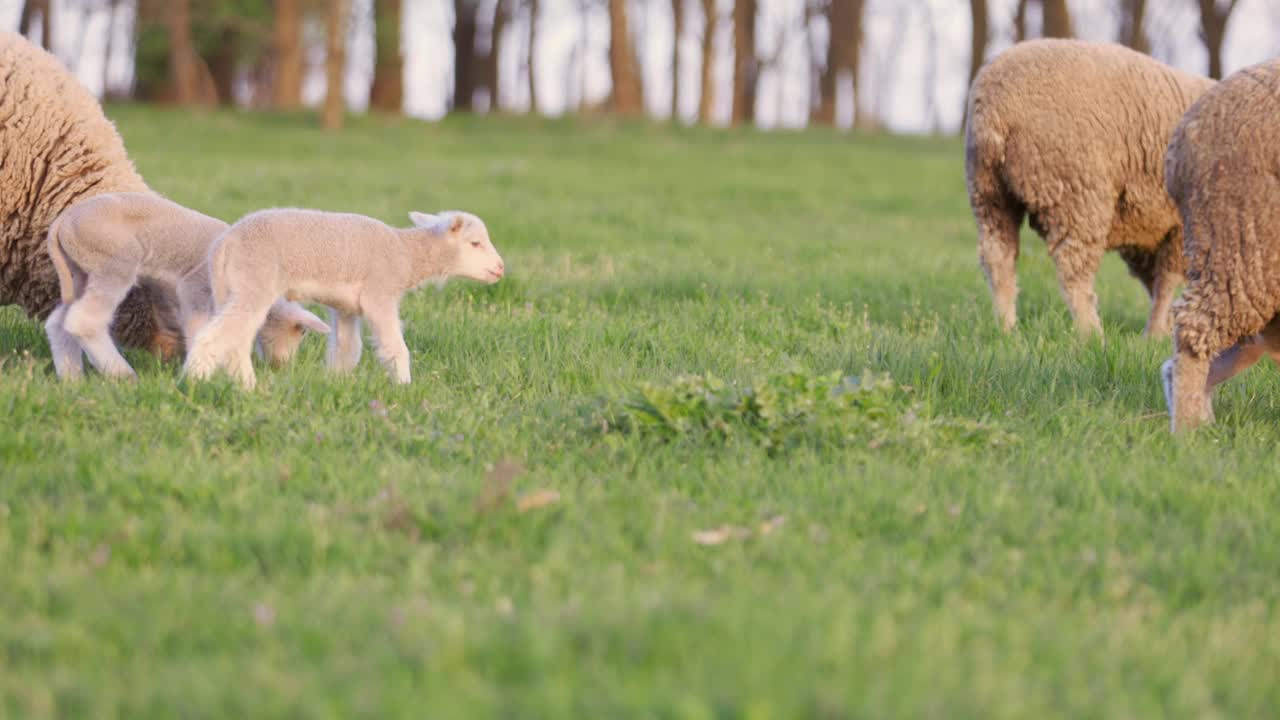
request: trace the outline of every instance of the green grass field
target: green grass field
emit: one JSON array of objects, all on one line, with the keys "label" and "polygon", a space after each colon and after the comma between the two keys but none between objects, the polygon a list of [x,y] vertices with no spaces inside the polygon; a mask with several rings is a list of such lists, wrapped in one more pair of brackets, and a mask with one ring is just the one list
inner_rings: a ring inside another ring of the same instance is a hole
[{"label": "green grass field", "polygon": [[[0,717],[482,717],[825,718],[1268,717],[1280,709],[1280,484],[1275,453],[1280,374],[1263,365],[1219,390],[1217,425],[1186,439],[1170,439],[1156,372],[1169,343],[1141,339],[1146,295],[1111,256],[1099,281],[1106,346],[1076,341],[1041,241],[1025,231],[1018,333],[998,333],[977,261],[958,140],[717,131],[522,119],[451,119],[438,125],[359,118],[344,135],[322,135],[305,116],[192,115],[124,107],[111,110],[143,175],[169,198],[229,220],[261,206],[296,205],[360,212],[406,226],[408,210],[468,209],[484,217],[509,270],[501,284],[420,289],[403,307],[415,382],[394,387],[368,349],[354,377],[326,376],[321,338],[308,338],[298,362],[281,370],[259,368],[259,390],[245,395],[225,380],[190,387],[172,366],[132,353],[140,384],[57,383],[41,327],[8,308],[0,317]],[[824,376],[888,372],[899,387],[828,397]],[[718,378],[722,390],[681,394],[687,374]]]}]

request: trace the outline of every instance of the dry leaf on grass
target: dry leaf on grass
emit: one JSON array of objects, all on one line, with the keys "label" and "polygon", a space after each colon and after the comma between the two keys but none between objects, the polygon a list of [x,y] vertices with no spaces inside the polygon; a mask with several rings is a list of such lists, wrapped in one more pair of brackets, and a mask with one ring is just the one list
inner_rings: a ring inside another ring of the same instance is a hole
[{"label": "dry leaf on grass", "polygon": [[781,526],[785,521],[785,516],[779,515],[763,520],[757,527],[755,533],[751,529],[727,525],[723,525],[715,529],[696,531],[692,534],[692,538],[695,543],[708,546],[720,545],[731,539],[746,539],[755,534],[761,536],[769,534]]},{"label": "dry leaf on grass", "polygon": [[540,508],[557,503],[560,499],[560,495],[557,491],[550,489],[541,489],[520,497],[517,502],[517,510],[522,513],[531,510]]},{"label": "dry leaf on grass", "polygon": [[777,515],[761,522],[758,527],[758,533],[761,535],[766,535],[781,527],[784,523],[786,518],[782,515]]}]

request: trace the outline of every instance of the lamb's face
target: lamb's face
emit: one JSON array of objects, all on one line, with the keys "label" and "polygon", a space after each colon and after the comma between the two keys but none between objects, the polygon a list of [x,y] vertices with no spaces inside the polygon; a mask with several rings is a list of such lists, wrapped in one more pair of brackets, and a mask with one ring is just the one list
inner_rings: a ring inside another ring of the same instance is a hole
[{"label": "lamb's face", "polygon": [[495,283],[505,275],[505,264],[490,240],[486,226],[480,218],[470,213],[450,211],[434,216],[411,212],[411,218],[418,227],[433,227],[444,233],[455,251],[455,263],[449,275],[453,277],[462,277],[489,284]]}]

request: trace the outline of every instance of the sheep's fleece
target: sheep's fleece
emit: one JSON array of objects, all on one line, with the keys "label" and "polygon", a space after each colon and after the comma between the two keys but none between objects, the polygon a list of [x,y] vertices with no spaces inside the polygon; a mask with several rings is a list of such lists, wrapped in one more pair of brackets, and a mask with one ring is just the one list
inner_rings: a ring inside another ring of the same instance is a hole
[{"label": "sheep's fleece", "polygon": [[1016,280],[1013,267],[1019,251],[1018,231],[1024,216],[1046,241],[1057,268],[1062,291],[1081,333],[1101,332],[1093,285],[1104,251],[1117,249],[1133,274],[1143,282],[1153,301],[1146,331],[1152,335],[1168,334],[1170,306],[1183,268],[1177,211],[1163,188],[1163,158],[1172,131],[1187,108],[1215,83],[1210,79],[1184,73],[1117,44],[1051,39],[1020,43],[992,60],[978,75],[971,90],[966,135],[966,173],[971,204],[978,226],[980,259],[990,286],[998,318],[1006,331],[1015,325]]},{"label": "sheep's fleece", "polygon": [[[58,279],[46,251],[46,232],[55,217],[75,202],[100,193],[149,190],[126,154],[122,140],[94,97],[50,54],[17,34],[0,31],[0,218],[0,305],[19,304],[29,316],[44,320],[60,297]],[[167,356],[180,350],[180,334],[174,314],[172,295],[156,285],[144,284],[135,288],[120,306],[113,324],[113,335],[122,345],[146,348]]]}]

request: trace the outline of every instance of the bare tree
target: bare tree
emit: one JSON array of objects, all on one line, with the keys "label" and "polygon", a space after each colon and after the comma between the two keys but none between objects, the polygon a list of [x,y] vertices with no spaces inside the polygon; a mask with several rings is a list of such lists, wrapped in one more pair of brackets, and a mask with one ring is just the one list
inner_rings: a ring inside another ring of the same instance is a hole
[{"label": "bare tree", "polygon": [[1215,79],[1221,79],[1223,75],[1222,54],[1228,20],[1238,5],[1239,0],[1198,0],[1200,14],[1201,36],[1209,56],[1209,76]]},{"label": "bare tree", "polygon": [[719,20],[719,16],[716,6],[716,0],[702,0],[702,4],[704,19],[702,42],[701,83],[699,109],[699,121],[706,126],[710,124],[715,101],[714,66],[715,55],[714,42],[715,31]]},{"label": "bare tree", "polygon": [[1146,0],[1122,0],[1120,4],[1121,17],[1118,38],[1119,42],[1139,52],[1150,53],[1151,49],[1149,38],[1146,33],[1145,18],[1147,4]]},{"label": "bare tree", "polygon": [[683,36],[684,20],[684,4],[682,0],[671,0],[671,8],[673,23],[673,39],[671,71],[672,75],[671,94],[671,117],[674,121],[679,118],[680,82],[680,43]]},{"label": "bare tree", "polygon": [[474,94],[478,79],[477,74],[475,45],[477,30],[477,4],[472,0],[454,0],[453,5],[455,18],[452,36],[454,47],[454,83],[452,109],[458,112],[470,112],[473,107]]},{"label": "bare tree", "polygon": [[116,29],[116,22],[119,8],[120,0],[109,0],[107,7],[108,12],[105,45],[103,54],[102,79],[103,97],[108,98],[112,96],[112,91],[110,85],[110,67],[114,52]]},{"label": "bare tree", "polygon": [[612,83],[611,109],[616,113],[622,115],[640,115],[643,111],[643,97],[637,62],[628,27],[626,0],[609,0],[610,34],[610,48],[609,53]]},{"label": "bare tree", "polygon": [[41,25],[41,44],[43,48],[52,52],[53,48],[52,34],[53,18],[51,0],[26,0],[23,4],[20,16],[19,27],[20,33],[29,38],[36,18],[40,17]]},{"label": "bare tree", "polygon": [[501,75],[499,60],[502,39],[510,13],[511,0],[495,0],[492,20],[488,27],[488,39],[487,50],[483,55],[476,53],[477,70],[480,74],[478,85],[486,88],[489,96],[489,112],[499,110]]},{"label": "bare tree", "polygon": [[531,113],[537,113],[539,104],[536,90],[535,69],[535,61],[536,55],[538,22],[540,13],[540,0],[529,0],[529,19],[528,40],[525,63],[526,74],[530,104],[529,108]]},{"label": "bare tree", "polygon": [[754,118],[755,92],[758,73],[755,40],[756,35],[755,30],[757,11],[757,0],[735,0],[733,13],[735,48],[735,52],[732,112],[731,121],[734,125],[752,122]]},{"label": "bare tree", "polygon": [[[973,82],[985,62],[987,45],[989,41],[990,29],[987,0],[970,0],[971,20],[971,44],[970,65],[968,79],[968,88],[972,87]],[[962,119],[962,123],[967,121],[968,97],[969,89],[966,89]]]},{"label": "bare tree", "polygon": [[1022,42],[1027,39],[1026,16],[1029,2],[1027,0],[1018,0],[1015,11],[1013,22],[1014,42]]},{"label": "bare tree", "polygon": [[301,0],[274,0],[273,53],[275,57],[275,69],[273,83],[273,104],[278,109],[290,110],[300,108],[304,65],[302,43],[302,13]]},{"label": "bare tree", "polygon": [[381,112],[399,114],[403,105],[403,59],[401,51],[401,0],[374,0],[375,64],[370,91],[370,108]]},{"label": "bare tree", "polygon": [[826,10],[829,29],[826,62],[818,78],[818,103],[811,119],[815,124],[831,126],[835,124],[836,98],[839,79],[842,73],[846,73],[853,78],[856,93],[859,74],[863,29],[864,0],[831,0]]},{"label": "bare tree", "polygon": [[1069,9],[1066,0],[1018,0],[1015,11],[1013,25],[1015,42],[1021,42],[1029,38],[1026,23],[1028,7],[1034,3],[1040,7],[1042,19],[1042,29],[1041,36],[1049,38],[1069,38],[1074,37],[1074,29]]},{"label": "bare tree", "polygon": [[328,0],[326,27],[326,52],[325,59],[326,81],[326,94],[321,116],[321,126],[327,130],[338,130],[343,127],[345,111],[344,88],[344,80],[346,60],[346,33],[348,18],[350,11],[350,0]]},{"label": "bare tree", "polygon": [[176,102],[183,105],[212,104],[216,101],[216,92],[211,88],[212,82],[205,82],[208,72],[202,60],[196,52],[193,44],[190,0],[169,0],[165,20],[169,45],[169,67]]}]

